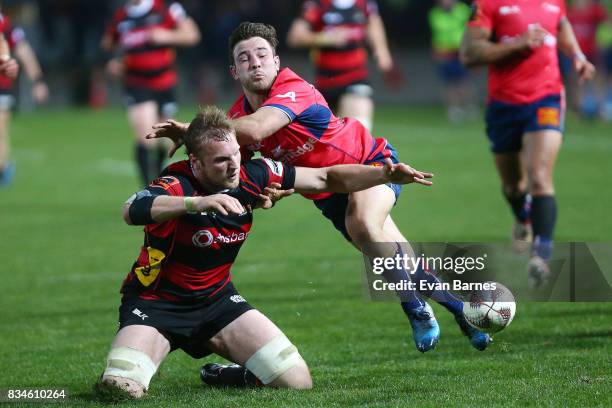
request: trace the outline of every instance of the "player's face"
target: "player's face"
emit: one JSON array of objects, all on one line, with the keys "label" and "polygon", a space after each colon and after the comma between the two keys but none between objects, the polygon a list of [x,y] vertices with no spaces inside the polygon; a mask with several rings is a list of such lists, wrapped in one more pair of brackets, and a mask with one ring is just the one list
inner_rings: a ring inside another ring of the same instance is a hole
[{"label": "player's face", "polygon": [[268,41],[260,37],[253,37],[236,44],[233,51],[234,65],[230,67],[232,75],[235,79],[239,80],[244,90],[256,93],[267,93],[271,87],[280,67],[279,57],[275,56],[271,46]]},{"label": "player's face", "polygon": [[200,153],[197,157],[190,155],[190,159],[196,176],[203,185],[212,191],[217,191],[235,188],[239,186],[240,163],[241,159],[240,148],[233,134],[229,141],[212,141],[203,146]]}]

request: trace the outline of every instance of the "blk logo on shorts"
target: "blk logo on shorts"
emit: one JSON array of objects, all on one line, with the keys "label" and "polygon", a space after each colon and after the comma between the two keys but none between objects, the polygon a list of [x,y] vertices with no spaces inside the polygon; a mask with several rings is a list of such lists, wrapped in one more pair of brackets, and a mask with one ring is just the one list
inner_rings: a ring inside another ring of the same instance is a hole
[{"label": "blk logo on shorts", "polygon": [[147,315],[142,312],[137,308],[136,308],[132,310],[132,313],[139,317],[144,321],[147,317],[148,319],[148,315]]}]

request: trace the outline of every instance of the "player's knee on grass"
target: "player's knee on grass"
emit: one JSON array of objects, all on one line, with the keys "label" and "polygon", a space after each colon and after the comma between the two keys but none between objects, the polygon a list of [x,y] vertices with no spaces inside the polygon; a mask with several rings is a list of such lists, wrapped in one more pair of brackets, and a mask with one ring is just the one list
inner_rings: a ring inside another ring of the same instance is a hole
[{"label": "player's knee on grass", "polygon": [[106,368],[100,381],[103,389],[108,390],[116,389],[118,393],[125,392],[127,397],[134,398],[142,398],[146,393],[151,379],[157,370],[157,366],[146,353],[127,347],[112,348],[108,355]]},{"label": "player's knee on grass", "polygon": [[96,391],[99,398],[109,402],[117,402],[128,399],[140,399],[146,395],[147,389],[141,384],[136,381],[126,378],[103,375],[96,386]]},{"label": "player's knee on grass", "polygon": [[258,350],[246,361],[245,366],[250,371],[265,385],[298,389],[307,389],[312,388],[312,381],[306,364],[299,353],[296,347],[289,341],[285,335],[280,334]]}]

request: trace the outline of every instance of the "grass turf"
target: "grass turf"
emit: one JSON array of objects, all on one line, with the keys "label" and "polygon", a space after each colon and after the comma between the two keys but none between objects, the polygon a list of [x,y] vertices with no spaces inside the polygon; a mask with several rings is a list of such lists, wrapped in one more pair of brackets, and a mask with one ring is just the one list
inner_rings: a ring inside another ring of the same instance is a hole
[{"label": "grass turf", "polygon": [[[290,197],[270,211],[259,211],[251,236],[234,267],[235,282],[246,299],[276,322],[299,348],[311,369],[316,388],[307,392],[268,389],[246,390],[217,390],[201,387],[197,372],[203,361],[194,361],[181,352],[171,354],[154,379],[147,401],[128,403],[124,406],[395,406],[488,405],[610,406],[612,402],[612,303],[521,303],[512,326],[495,337],[496,341],[484,354],[473,350],[446,312],[435,307],[443,332],[437,350],[422,355],[415,350],[408,324],[399,307],[389,303],[374,303],[363,301],[360,257],[306,199]],[[99,406],[91,390],[104,365],[105,356],[116,329],[119,286],[134,259],[142,239],[140,228],[124,226],[120,216],[121,203],[139,187],[132,158],[130,133],[123,113],[113,110],[98,112],[71,110],[16,116],[12,129],[17,175],[14,185],[0,190],[1,271],[0,388],[33,387],[47,388],[66,387],[69,391],[68,405]],[[406,187],[392,215],[406,236],[415,241],[504,241],[510,232],[511,218],[502,198],[481,122],[450,126],[438,110],[378,108],[376,122],[377,133],[390,139],[405,162],[436,173],[434,188]],[[612,220],[609,216],[612,141],[608,125],[584,123],[571,119],[556,171],[559,218],[556,236],[559,240],[610,241]],[[187,120],[193,111],[184,110],[182,118]]]}]

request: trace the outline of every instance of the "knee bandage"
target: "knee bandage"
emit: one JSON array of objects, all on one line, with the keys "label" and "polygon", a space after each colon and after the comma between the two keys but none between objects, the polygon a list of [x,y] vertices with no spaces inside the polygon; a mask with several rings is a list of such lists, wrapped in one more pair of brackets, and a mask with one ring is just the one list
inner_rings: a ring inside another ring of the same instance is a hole
[{"label": "knee bandage", "polygon": [[103,376],[112,376],[130,379],[137,382],[147,388],[148,388],[151,379],[157,370],[157,366],[148,355],[140,351],[127,347],[112,348],[107,357],[107,365],[105,370]]},{"label": "knee bandage", "polygon": [[272,382],[288,370],[298,364],[302,359],[296,347],[289,341],[285,335],[281,334],[273,339],[261,348],[250,357],[245,364],[245,367],[253,373],[262,383],[267,385]]}]

